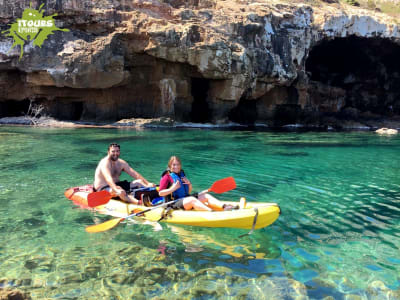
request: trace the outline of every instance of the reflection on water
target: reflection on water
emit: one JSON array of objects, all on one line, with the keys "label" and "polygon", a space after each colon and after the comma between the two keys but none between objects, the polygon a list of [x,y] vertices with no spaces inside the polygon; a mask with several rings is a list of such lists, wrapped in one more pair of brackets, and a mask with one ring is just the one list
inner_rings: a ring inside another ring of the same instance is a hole
[{"label": "reflection on water", "polygon": [[[226,230],[216,229],[211,234],[208,230],[203,233],[195,231],[197,230],[187,226],[176,226],[168,224],[168,228],[179,238],[179,241],[185,246],[185,252],[190,252],[194,253],[212,250],[216,250],[216,255],[224,257],[247,258],[254,258],[261,259],[266,257],[269,258],[279,256],[280,248],[275,248],[275,253],[269,249],[277,245],[275,245],[266,240],[258,240],[256,246],[249,242],[249,238],[240,238],[236,231],[228,232]],[[235,233],[238,236],[234,236]],[[185,229],[190,228],[191,230]]]},{"label": "reflection on water", "polygon": [[[15,127],[0,127],[0,202],[0,238],[0,286],[16,287],[30,292],[34,299],[52,298],[71,299],[147,299],[153,297],[203,299],[237,298],[258,299],[309,297],[315,300],[330,296],[336,300],[348,297],[400,299],[400,262],[399,258],[400,230],[399,137],[386,138],[369,133],[287,133],[204,130],[155,130],[147,131],[100,129],[46,129]],[[121,223],[115,229],[99,234],[86,234],[84,227],[109,218],[73,206],[63,195],[64,188],[92,182],[95,165],[106,153],[108,144],[115,141],[121,144],[121,156],[150,181],[157,182],[171,155],[181,156],[186,175],[193,181],[195,191],[202,190],[218,179],[234,175],[238,189],[218,196],[224,200],[237,200],[243,195],[250,201],[279,203],[283,213],[273,225],[240,239],[245,230],[199,228],[133,220]]]}]

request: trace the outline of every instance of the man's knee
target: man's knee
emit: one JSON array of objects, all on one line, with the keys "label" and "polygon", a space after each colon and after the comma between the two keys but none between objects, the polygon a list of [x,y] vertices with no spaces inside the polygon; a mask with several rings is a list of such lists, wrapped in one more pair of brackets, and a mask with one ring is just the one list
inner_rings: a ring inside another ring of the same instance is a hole
[{"label": "man's knee", "polygon": [[131,189],[136,188],[143,187],[144,185],[144,184],[143,180],[139,179],[138,179],[136,180],[135,180],[130,183],[130,187]]},{"label": "man's knee", "polygon": [[126,200],[127,198],[127,194],[125,190],[122,190],[118,195],[119,198],[123,200]]}]

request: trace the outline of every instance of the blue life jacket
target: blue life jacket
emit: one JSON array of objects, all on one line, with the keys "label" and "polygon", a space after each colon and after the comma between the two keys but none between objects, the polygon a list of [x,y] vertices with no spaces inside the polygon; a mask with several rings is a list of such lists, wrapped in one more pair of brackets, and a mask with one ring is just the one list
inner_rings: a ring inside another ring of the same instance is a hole
[{"label": "blue life jacket", "polygon": [[[180,178],[185,177],[185,173],[182,169],[179,175],[169,171],[170,170],[167,170],[162,173],[161,178],[166,174],[168,174],[172,178],[174,183],[179,180],[181,184],[180,188],[171,194],[164,197],[166,202],[168,202],[174,199],[179,199],[185,197],[189,195],[189,187],[187,184],[183,184],[182,179]],[[166,188],[168,188],[172,185],[170,185]]]}]

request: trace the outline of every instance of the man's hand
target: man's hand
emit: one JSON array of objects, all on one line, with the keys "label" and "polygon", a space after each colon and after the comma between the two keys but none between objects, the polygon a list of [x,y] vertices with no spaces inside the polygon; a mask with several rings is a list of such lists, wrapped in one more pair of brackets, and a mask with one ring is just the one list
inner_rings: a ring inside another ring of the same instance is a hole
[{"label": "man's hand", "polygon": [[115,194],[118,196],[122,195],[121,194],[125,192],[121,187],[117,186],[117,188],[115,190]]}]

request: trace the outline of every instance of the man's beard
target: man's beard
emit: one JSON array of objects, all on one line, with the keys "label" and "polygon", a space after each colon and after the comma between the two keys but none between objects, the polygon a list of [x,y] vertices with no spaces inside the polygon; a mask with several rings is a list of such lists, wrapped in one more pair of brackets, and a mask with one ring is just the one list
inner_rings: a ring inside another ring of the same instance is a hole
[{"label": "man's beard", "polygon": [[112,161],[117,161],[119,156],[115,155],[111,155],[110,158]]}]

